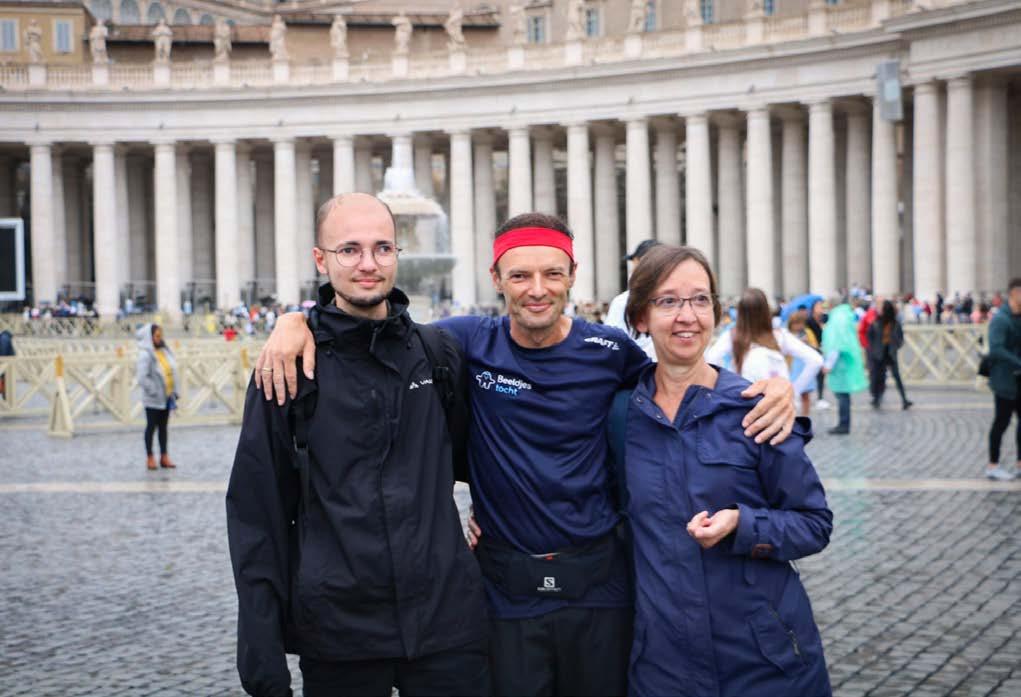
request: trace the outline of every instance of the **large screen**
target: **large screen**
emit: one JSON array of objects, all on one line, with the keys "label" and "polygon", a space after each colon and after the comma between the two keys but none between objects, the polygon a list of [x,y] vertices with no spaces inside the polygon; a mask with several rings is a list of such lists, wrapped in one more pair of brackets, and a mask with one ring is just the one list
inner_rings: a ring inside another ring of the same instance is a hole
[{"label": "large screen", "polygon": [[11,301],[25,299],[25,279],[24,234],[23,221],[19,218],[0,218],[0,301],[4,300]]}]

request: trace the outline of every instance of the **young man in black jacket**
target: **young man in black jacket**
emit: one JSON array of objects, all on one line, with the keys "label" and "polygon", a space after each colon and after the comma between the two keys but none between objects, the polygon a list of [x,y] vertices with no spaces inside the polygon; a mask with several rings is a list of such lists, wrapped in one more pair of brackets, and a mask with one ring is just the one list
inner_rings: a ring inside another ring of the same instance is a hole
[{"label": "young man in black jacket", "polygon": [[[316,265],[331,281],[320,289],[316,338],[317,381],[304,383],[296,399],[282,406],[265,401],[250,384],[243,424],[227,495],[228,537],[239,601],[238,668],[244,689],[252,695],[287,695],[291,691],[285,653],[299,654],[305,695],[389,695],[395,685],[404,695],[488,693],[487,620],[479,568],[464,539],[452,493],[454,456],[444,405],[436,388],[427,348],[407,312],[407,297],[394,287],[398,252],[393,215],[383,202],[367,194],[345,194],[325,203],[317,219]],[[295,412],[307,413],[308,475],[296,469]],[[456,390],[463,390],[462,357],[453,340],[444,340],[444,360],[456,378]],[[312,399],[316,408],[304,411]]]}]

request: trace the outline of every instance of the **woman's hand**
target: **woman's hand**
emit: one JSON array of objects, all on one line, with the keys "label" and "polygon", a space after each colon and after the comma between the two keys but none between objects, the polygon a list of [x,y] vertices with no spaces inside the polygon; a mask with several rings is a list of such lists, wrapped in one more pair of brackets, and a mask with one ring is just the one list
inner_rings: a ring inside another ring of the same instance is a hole
[{"label": "woman's hand", "polygon": [[481,530],[477,523],[476,519],[474,518],[473,507],[469,508],[468,527],[468,533],[466,538],[469,548],[474,551],[482,534]]},{"label": "woman's hand", "polygon": [[793,384],[782,376],[756,381],[741,393],[742,397],[749,398],[760,394],[764,397],[743,419],[742,424],[746,436],[750,437],[754,436],[755,442],[760,444],[771,438],[770,445],[776,445],[784,441],[791,432],[796,414],[794,403]]},{"label": "woman's hand", "polygon": [[267,401],[271,400],[275,392],[279,406],[283,405],[288,393],[293,400],[297,393],[296,359],[300,354],[303,361],[303,371],[308,379],[312,379],[314,374],[315,360],[315,339],[306,324],[304,313],[292,312],[280,316],[273,331],[259,355],[255,365],[255,388],[263,390]]},{"label": "woman's hand", "polygon": [[737,528],[740,513],[738,509],[724,509],[716,512],[711,518],[707,511],[703,511],[694,516],[687,524],[687,530],[689,534],[704,549],[708,549],[714,546]]}]

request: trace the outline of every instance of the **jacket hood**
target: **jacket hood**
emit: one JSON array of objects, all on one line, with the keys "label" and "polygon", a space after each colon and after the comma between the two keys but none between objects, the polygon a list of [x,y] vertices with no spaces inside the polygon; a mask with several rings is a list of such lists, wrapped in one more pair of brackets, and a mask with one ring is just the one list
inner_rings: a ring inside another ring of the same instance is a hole
[{"label": "jacket hood", "polygon": [[836,307],[831,310],[823,332],[823,350],[825,354],[835,350],[849,353],[858,347],[857,325],[853,311],[849,305],[845,303]]},{"label": "jacket hood", "polygon": [[317,304],[313,310],[314,316],[312,320],[313,332],[317,343],[331,341],[342,336],[348,341],[369,341],[371,346],[379,335],[403,335],[410,329],[412,322],[407,312],[409,300],[405,293],[397,288],[393,288],[386,298],[388,305],[388,313],[386,318],[378,320],[353,316],[342,310],[334,303],[335,291],[328,282],[319,287]]},{"label": "jacket hood", "polygon": [[151,351],[155,350],[152,339],[152,323],[146,323],[138,328],[135,335],[139,351],[140,350]]}]

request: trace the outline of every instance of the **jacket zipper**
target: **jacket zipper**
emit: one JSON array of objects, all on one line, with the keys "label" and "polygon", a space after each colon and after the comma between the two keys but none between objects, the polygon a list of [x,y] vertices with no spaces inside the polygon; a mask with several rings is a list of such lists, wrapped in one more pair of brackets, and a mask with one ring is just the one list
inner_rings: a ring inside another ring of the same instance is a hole
[{"label": "jacket zipper", "polygon": [[801,651],[795,633],[784,624],[776,610],[772,606],[768,606],[770,611],[790,638],[793,649],[796,656],[801,657]]}]

